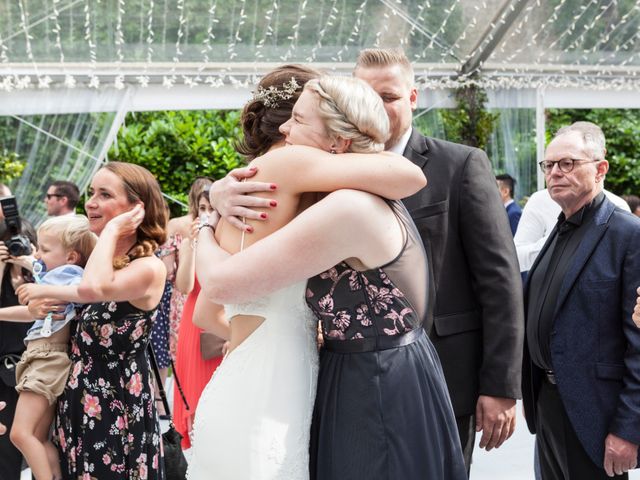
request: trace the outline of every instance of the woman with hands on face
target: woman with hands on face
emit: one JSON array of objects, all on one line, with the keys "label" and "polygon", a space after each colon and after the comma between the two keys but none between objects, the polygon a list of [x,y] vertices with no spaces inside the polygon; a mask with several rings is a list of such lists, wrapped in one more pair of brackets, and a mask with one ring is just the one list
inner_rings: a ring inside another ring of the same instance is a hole
[{"label": "woman with hands on face", "polygon": [[[190,194],[190,213],[192,220],[190,226],[189,237],[184,238],[180,247],[178,275],[176,279],[176,285],[189,283],[189,293],[184,304],[181,319],[176,352],[175,373],[182,386],[182,392],[174,389],[174,402],[173,421],[177,431],[182,435],[182,448],[187,449],[191,447],[191,436],[195,411],[203,390],[213,374],[222,361],[222,357],[203,358],[202,351],[202,329],[195,324],[194,311],[196,303],[200,293],[200,285],[195,274],[195,248],[199,222],[199,217],[209,215],[213,211],[209,201],[209,189],[213,181],[201,178],[195,181]],[[191,409],[187,410],[181,394]],[[191,197],[195,190],[199,192],[195,197]]]},{"label": "woman with hands on face", "polygon": [[55,425],[55,439],[61,454],[63,479],[74,479],[85,476],[103,480],[129,478],[164,479],[164,468],[161,455],[159,424],[151,385],[150,367],[146,352],[153,318],[164,289],[166,269],[161,260],[154,256],[154,251],[165,241],[167,217],[158,183],[148,171],[140,166],[113,161],[100,169],[93,178],[85,207],[92,231],[100,237],[86,265],[82,281],[78,286],[61,287],[31,284],[19,290],[21,301],[30,302],[30,312],[36,317],[42,314],[43,304],[40,299],[53,299],[57,303],[72,302],[86,305],[78,316],[76,328],[71,341],[71,372],[64,391],[58,402]]}]

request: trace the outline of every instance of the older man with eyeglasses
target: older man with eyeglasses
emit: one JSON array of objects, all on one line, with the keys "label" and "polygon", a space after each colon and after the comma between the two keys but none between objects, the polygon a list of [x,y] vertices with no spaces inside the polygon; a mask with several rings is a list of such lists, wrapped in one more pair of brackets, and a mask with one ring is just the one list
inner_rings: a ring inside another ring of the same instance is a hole
[{"label": "older man with eyeglasses", "polygon": [[523,398],[527,423],[532,433],[536,433],[543,479],[581,479],[628,478],[626,471],[637,467],[640,438],[640,330],[635,327],[632,317],[640,278],[640,219],[616,207],[603,193],[603,180],[608,170],[604,135],[598,126],[588,122],[577,122],[558,131],[545,152],[545,158],[541,163],[550,196],[562,209],[556,225],[530,271],[525,288],[526,333],[523,363]]}]

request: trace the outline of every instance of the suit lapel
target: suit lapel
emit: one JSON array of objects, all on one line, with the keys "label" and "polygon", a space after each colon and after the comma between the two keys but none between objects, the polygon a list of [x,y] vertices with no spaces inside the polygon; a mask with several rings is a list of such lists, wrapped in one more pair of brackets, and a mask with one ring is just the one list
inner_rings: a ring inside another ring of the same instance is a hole
[{"label": "suit lapel", "polygon": [[428,154],[428,149],[425,137],[414,127],[413,127],[411,135],[402,155],[410,160],[423,170],[428,161],[427,152]]},{"label": "suit lapel", "polygon": [[601,206],[597,210],[592,221],[596,225],[592,228],[589,228],[581,242],[576,252],[575,257],[566,274],[561,285],[555,310],[554,317],[557,318],[557,313],[563,304],[581,272],[585,266],[608,227],[608,222],[611,215],[615,208],[614,204],[605,199]]}]

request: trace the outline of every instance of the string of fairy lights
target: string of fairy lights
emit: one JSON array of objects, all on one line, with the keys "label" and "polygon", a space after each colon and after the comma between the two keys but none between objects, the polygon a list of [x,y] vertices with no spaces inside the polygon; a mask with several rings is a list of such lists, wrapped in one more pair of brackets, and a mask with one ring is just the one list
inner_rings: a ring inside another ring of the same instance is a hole
[{"label": "string of fairy lights", "polygon": [[[218,87],[226,85],[248,88],[263,71],[256,66],[295,62],[350,64],[362,47],[402,46],[415,64],[420,88],[451,88],[472,84],[490,88],[537,88],[541,86],[571,87],[578,86],[602,90],[640,88],[640,0],[624,4],[617,0],[529,0],[496,44],[488,28],[506,23],[508,9],[495,18],[503,0],[448,0],[436,3],[432,0],[253,0],[194,2],[183,0],[40,0],[36,11],[35,3],[24,0],[0,0],[0,55],[0,90],[89,87],[93,89],[160,84],[169,90],[177,85]],[[460,76],[461,66],[487,48],[494,48],[476,75]],[[130,18],[140,18],[138,33],[132,32]],[[106,12],[111,16],[110,34],[104,34]]]}]

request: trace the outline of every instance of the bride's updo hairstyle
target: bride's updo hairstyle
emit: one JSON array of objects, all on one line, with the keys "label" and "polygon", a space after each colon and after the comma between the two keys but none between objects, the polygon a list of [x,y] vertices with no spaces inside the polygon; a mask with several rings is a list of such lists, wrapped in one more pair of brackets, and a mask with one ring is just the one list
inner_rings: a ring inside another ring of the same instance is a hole
[{"label": "bride's updo hairstyle", "polygon": [[311,80],[306,84],[305,89],[316,93],[319,99],[319,114],[324,122],[327,134],[332,140],[340,137],[346,140],[352,140],[348,151],[356,153],[375,153],[383,151],[385,142],[389,136],[389,121],[380,96],[365,82],[359,79],[351,77],[324,76]]},{"label": "bride's updo hairstyle", "polygon": [[305,84],[310,80],[321,76],[320,72],[309,67],[296,64],[290,64],[278,67],[268,73],[262,78],[253,94],[252,99],[244,106],[241,117],[241,123],[243,131],[243,139],[237,142],[235,146],[238,152],[252,159],[264,154],[276,143],[282,140],[283,136],[278,128],[289,119],[294,105],[301,93]]}]

